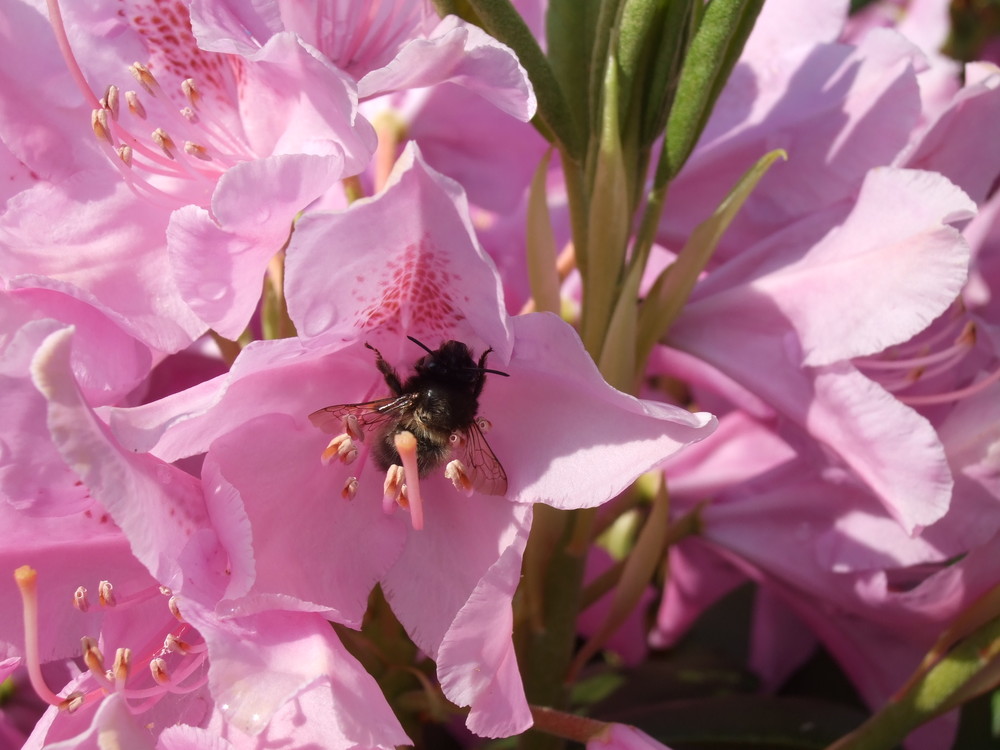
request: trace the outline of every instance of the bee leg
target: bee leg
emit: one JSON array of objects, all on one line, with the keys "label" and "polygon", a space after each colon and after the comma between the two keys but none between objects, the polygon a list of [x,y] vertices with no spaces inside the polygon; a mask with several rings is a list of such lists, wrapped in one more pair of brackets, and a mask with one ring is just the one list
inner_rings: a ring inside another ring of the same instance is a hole
[{"label": "bee leg", "polygon": [[366,342],[365,346],[376,353],[376,366],[386,382],[393,394],[399,396],[403,392],[401,379],[396,371],[389,363],[385,361],[379,350],[372,346]]}]

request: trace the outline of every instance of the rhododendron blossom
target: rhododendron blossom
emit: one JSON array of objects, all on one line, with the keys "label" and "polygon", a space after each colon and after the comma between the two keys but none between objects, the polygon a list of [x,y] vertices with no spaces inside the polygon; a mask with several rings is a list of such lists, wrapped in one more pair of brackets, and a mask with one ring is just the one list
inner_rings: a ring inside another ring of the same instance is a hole
[{"label": "rhododendron blossom", "polygon": [[942,750],[995,742],[1000,626],[1000,321],[1000,139],[1000,84],[982,8],[940,0],[691,0],[570,3],[535,0],[0,1],[0,512],[0,746],[182,750],[438,747],[657,748],[758,743],[837,750]]}]

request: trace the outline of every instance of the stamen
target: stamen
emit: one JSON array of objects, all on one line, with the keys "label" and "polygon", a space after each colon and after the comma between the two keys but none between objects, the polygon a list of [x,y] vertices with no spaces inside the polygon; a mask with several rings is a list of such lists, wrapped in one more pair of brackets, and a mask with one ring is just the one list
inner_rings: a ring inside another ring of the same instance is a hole
[{"label": "stamen", "polygon": [[87,590],[84,586],[79,586],[74,593],[73,598],[73,604],[80,612],[87,612],[89,609],[89,601],[87,597]]},{"label": "stamen", "polygon": [[151,137],[156,144],[160,147],[164,154],[171,159],[175,159],[176,145],[169,135],[161,128],[157,128],[152,132]]},{"label": "stamen", "polygon": [[162,658],[158,657],[151,660],[150,665],[150,671],[153,678],[159,685],[166,685],[170,683],[171,679],[168,671],[166,661]]},{"label": "stamen", "polygon": [[402,462],[406,481],[407,498],[410,508],[412,526],[416,530],[423,529],[423,515],[422,500],[420,492],[417,456],[417,442],[414,434],[404,430],[394,435],[394,444]]},{"label": "stamen", "polygon": [[358,477],[351,476],[346,479],[340,495],[346,500],[351,500],[356,496],[359,485]]},{"label": "stamen", "polygon": [[172,633],[168,633],[164,640],[163,647],[165,650],[177,653],[189,653],[191,650],[191,645]]},{"label": "stamen", "polygon": [[180,610],[178,605],[176,596],[170,596],[168,602],[168,606],[169,610],[174,617],[180,622],[184,623],[186,622],[181,614]]},{"label": "stamen", "polygon": [[76,693],[63,700],[47,686],[41,673],[38,632],[37,571],[25,564],[14,571],[14,577],[22,598],[24,632],[25,636],[25,660],[31,684],[35,691],[41,699],[51,705],[68,710],[75,708],[69,705],[76,696]]},{"label": "stamen", "polygon": [[482,433],[488,433],[492,428],[492,423],[487,419],[480,417],[479,416],[476,420],[477,425]]},{"label": "stamen", "polygon": [[130,90],[125,93],[126,102],[131,113],[140,119],[145,120],[147,116],[146,110],[138,96],[137,92]]},{"label": "stamen", "polygon": [[201,95],[196,86],[196,84],[193,78],[187,78],[181,82],[181,90],[186,99],[190,102],[192,106],[196,107],[201,99]]},{"label": "stamen", "polygon": [[133,158],[133,151],[131,147],[126,145],[122,145],[117,149],[117,153],[120,160],[125,166],[130,167],[132,166]]},{"label": "stamen", "polygon": [[184,146],[184,151],[188,154],[204,161],[211,161],[211,158],[208,154],[207,149],[203,146],[186,140]]},{"label": "stamen", "polygon": [[980,381],[964,388],[945,393],[924,395],[907,396],[903,395],[897,396],[899,400],[911,406],[940,404],[955,401],[975,395],[1000,379],[1000,366]]},{"label": "stamen", "polygon": [[99,648],[96,640],[88,636],[81,637],[82,655],[84,662],[94,678],[103,688],[110,690],[114,687],[105,665],[103,655]]},{"label": "stamen", "polygon": [[387,470],[384,483],[383,504],[383,510],[387,515],[393,513],[397,506],[397,502],[400,495],[405,476],[403,467],[398,465],[391,465]]},{"label": "stamen", "polygon": [[325,466],[335,457],[343,464],[348,465],[352,463],[357,459],[358,451],[351,437],[347,434],[341,434],[332,439],[321,455],[321,461]]},{"label": "stamen", "polygon": [[446,465],[445,472],[445,477],[451,480],[457,490],[468,496],[473,495],[473,486],[472,481],[464,464],[458,459],[454,459]]},{"label": "stamen", "polygon": [[106,580],[99,581],[98,592],[100,605],[106,607],[114,607],[117,603],[112,584]]},{"label": "stamen", "polygon": [[160,88],[156,79],[147,67],[137,61],[128,67],[129,72],[133,75],[141,86],[151,95],[156,96],[156,90]]},{"label": "stamen", "polygon": [[114,681],[116,690],[122,690],[129,675],[131,663],[131,650],[127,648],[117,648],[113,665],[110,671],[111,679]]},{"label": "stamen", "polygon": [[110,113],[113,120],[117,122],[119,115],[120,103],[119,88],[113,84],[108,86],[104,97],[102,103]]},{"label": "stamen", "polygon": [[364,434],[362,430],[358,418],[353,414],[347,414],[343,420],[345,432],[353,439],[359,442],[363,442]]},{"label": "stamen", "polygon": [[93,132],[98,139],[105,141],[110,144],[114,145],[109,129],[109,125],[107,117],[107,110],[103,108],[99,108],[92,111],[91,121]]}]

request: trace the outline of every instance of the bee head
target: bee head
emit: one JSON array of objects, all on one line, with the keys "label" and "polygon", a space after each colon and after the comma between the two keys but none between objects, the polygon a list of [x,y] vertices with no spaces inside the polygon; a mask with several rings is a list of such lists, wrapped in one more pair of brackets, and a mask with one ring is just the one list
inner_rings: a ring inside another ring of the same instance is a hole
[{"label": "bee head", "polygon": [[436,350],[432,350],[414,337],[410,336],[408,338],[429,353],[415,363],[415,370],[420,374],[444,375],[474,383],[486,373],[491,373],[506,376],[508,374],[499,371],[487,369],[482,366],[485,356],[478,364],[473,358],[469,347],[460,341],[452,340],[446,341]]}]

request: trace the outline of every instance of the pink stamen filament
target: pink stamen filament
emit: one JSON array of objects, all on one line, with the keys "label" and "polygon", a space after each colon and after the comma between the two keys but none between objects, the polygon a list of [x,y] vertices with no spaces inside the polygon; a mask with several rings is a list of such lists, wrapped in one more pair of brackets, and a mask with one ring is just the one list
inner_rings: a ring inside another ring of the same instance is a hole
[{"label": "pink stamen filament", "polygon": [[929,405],[952,402],[975,395],[988,387],[1000,379],[1000,366],[985,378],[971,385],[964,388],[945,393],[937,394],[906,396],[898,396],[899,400],[911,406]]},{"label": "pink stamen filament", "polygon": [[419,476],[417,460],[417,442],[413,434],[404,430],[394,435],[394,444],[402,463],[405,474],[406,488],[406,494],[410,509],[412,526],[416,530],[422,530],[424,521],[422,502],[419,484]]},{"label": "pink stamen filament", "polygon": [[25,647],[25,659],[31,685],[41,699],[53,706],[63,707],[67,701],[55,693],[47,686],[41,673],[41,666],[39,652],[38,626],[37,571],[26,565],[15,570],[14,577],[22,597]]},{"label": "pink stamen filament", "polygon": [[56,40],[70,73],[79,89],[91,107],[97,108],[101,106],[98,98],[91,89],[73,54],[72,50],[61,14],[58,0],[47,0],[47,5],[50,21],[55,34]]},{"label": "pink stamen filament", "polygon": [[957,356],[959,359],[972,348],[974,342],[968,337],[962,336],[953,345],[932,354],[895,360],[863,359],[857,361],[858,365],[864,369],[879,370],[893,370],[921,368],[930,366]]}]

